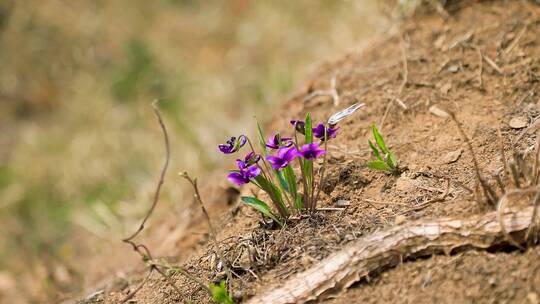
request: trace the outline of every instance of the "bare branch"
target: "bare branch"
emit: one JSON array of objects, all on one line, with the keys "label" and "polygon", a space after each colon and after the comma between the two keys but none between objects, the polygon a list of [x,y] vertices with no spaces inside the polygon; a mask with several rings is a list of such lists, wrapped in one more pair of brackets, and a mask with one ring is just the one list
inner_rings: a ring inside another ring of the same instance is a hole
[{"label": "bare branch", "polygon": [[122,240],[128,243],[138,235],[144,228],[145,224],[153,212],[159,200],[160,193],[161,187],[164,182],[165,175],[169,164],[170,158],[170,145],[167,130],[165,126],[160,113],[157,106],[157,99],[152,104],[153,109],[156,116],[160,125],[164,138],[166,152],[166,156],[165,160],[155,192],[153,201],[151,206],[139,227],[132,235]]}]

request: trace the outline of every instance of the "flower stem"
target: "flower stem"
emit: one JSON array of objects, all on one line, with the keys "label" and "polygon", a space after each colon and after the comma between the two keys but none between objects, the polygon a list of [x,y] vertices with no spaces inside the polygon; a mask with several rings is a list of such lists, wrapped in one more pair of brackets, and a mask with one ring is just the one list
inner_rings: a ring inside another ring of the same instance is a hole
[{"label": "flower stem", "polygon": [[313,177],[314,171],[314,161],[311,161],[310,164],[310,170],[311,176],[310,183],[311,181],[310,190],[311,190],[310,197],[310,204],[311,210],[312,212],[315,208],[317,203],[314,196],[315,190],[315,178]]},{"label": "flower stem", "polygon": [[[269,177],[266,171],[258,164],[257,165],[261,170],[261,171],[266,179],[269,181],[273,182],[273,180],[269,178]],[[252,144],[250,139],[246,135],[247,140],[252,152],[255,154],[256,154],[255,150]],[[265,169],[269,171],[269,168],[265,161],[263,159],[263,162]]]},{"label": "flower stem", "polygon": [[315,205],[314,209],[316,209],[316,204],[317,204],[321,189],[322,189],[324,176],[325,172],[327,156],[329,152],[327,148],[327,144],[328,140],[327,135],[327,130],[325,126],[324,143],[324,147],[325,153],[323,157],[323,162],[320,173],[320,177],[318,187],[317,194],[315,198]]},{"label": "flower stem", "polygon": [[[298,160],[301,171],[301,176],[303,187],[303,200],[302,204],[304,208],[304,209],[308,209],[309,205],[309,202],[307,192],[308,194],[308,188],[307,184],[306,177],[304,174],[304,170],[302,161],[299,157]],[[295,128],[294,134],[295,140],[295,146],[298,151],[298,139],[296,127]]]},{"label": "flower stem", "polygon": [[[274,174],[270,174],[271,170],[268,165],[264,159],[262,159],[263,164],[265,168],[264,170],[260,165],[256,164],[261,170],[266,180],[275,185],[279,185],[280,189],[281,187],[279,180],[277,184],[273,178]],[[287,208],[282,208],[280,202],[275,201],[274,203],[278,209],[278,210],[282,217],[286,220],[289,212],[285,209]],[[252,152],[256,154],[255,150],[250,139],[246,136],[247,140]],[[282,189],[283,195],[284,195],[288,203],[291,207],[291,203],[284,189]],[[277,196],[273,195],[270,193],[268,193],[271,198],[273,201],[278,199]],[[268,189],[269,192],[272,189]]]}]

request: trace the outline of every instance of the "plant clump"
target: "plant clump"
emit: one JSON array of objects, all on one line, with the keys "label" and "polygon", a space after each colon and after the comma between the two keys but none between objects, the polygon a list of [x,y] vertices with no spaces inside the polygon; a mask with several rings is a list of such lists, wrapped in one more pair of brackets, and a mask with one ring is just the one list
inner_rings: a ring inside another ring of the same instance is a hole
[{"label": "plant clump", "polygon": [[367,164],[368,167],[375,170],[385,171],[394,174],[398,174],[400,170],[399,169],[398,161],[394,153],[389,149],[384,140],[374,123],[372,126],[372,134],[375,140],[375,144],[370,140],[368,140],[369,145],[373,153],[377,160],[369,161]]},{"label": "plant clump", "polygon": [[291,120],[292,132],[290,137],[283,136],[279,133],[275,133],[266,140],[260,124],[257,122],[260,151],[255,149],[250,139],[244,135],[232,137],[225,143],[218,146],[219,151],[225,154],[238,153],[247,143],[250,150],[244,157],[236,160],[236,168],[229,171],[227,177],[229,181],[239,186],[246,184],[252,184],[266,193],[271,202],[273,209],[264,201],[255,196],[245,196],[241,198],[243,203],[251,207],[280,225],[284,225],[292,215],[298,215],[304,212],[312,212],[316,210],[324,173],[328,151],[327,144],[329,140],[336,138],[339,129],[337,123],[365,105],[363,104],[356,104],[331,116],[327,123],[319,123],[314,127],[310,113],[306,115],[305,120]]}]

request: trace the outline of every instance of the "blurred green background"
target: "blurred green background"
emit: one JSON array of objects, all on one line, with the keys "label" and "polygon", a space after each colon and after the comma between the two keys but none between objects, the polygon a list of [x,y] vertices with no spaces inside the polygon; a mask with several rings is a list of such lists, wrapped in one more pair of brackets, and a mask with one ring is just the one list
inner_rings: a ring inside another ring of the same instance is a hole
[{"label": "blurred green background", "polygon": [[171,136],[172,162],[160,209],[173,210],[180,208],[184,195],[177,174],[181,170],[187,170],[201,177],[223,167],[216,145],[230,135],[252,129],[254,114],[261,118],[299,85],[316,63],[341,56],[345,52],[359,47],[361,41],[386,27],[386,20],[379,15],[375,0],[339,1],[294,0],[264,1],[233,0],[225,1],[165,0],[78,1],[58,0],[2,0],[0,4],[0,303],[54,302],[78,293],[104,276],[117,270],[114,266],[96,264],[95,258],[104,254],[124,256],[129,249],[120,243],[120,239],[133,229],[148,207],[163,157],[162,137],[150,107],[151,100],[158,99]]}]

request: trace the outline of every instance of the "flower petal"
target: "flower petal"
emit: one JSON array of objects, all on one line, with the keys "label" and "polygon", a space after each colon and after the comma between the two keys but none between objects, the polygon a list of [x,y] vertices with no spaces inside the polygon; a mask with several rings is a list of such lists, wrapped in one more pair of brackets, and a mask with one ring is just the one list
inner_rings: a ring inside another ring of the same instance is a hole
[{"label": "flower petal", "polygon": [[283,163],[283,159],[279,157],[270,155],[265,158],[270,162],[270,163],[273,169],[276,170],[280,169],[282,167]]},{"label": "flower petal", "polygon": [[256,176],[260,175],[261,171],[259,167],[257,165],[253,165],[249,167],[248,167],[245,172],[245,177],[249,179],[252,178],[256,177]]},{"label": "flower petal", "polygon": [[290,123],[294,126],[295,126],[296,131],[302,134],[305,134],[305,122],[300,120],[291,120]]},{"label": "flower petal", "polygon": [[318,143],[312,143],[310,144],[306,144],[302,146],[298,154],[305,158],[306,159],[311,160],[321,156],[322,155],[326,153],[326,151],[320,148]]},{"label": "flower petal", "polygon": [[325,154],[326,152],[325,150],[321,149],[314,151],[315,154],[315,158],[317,158]]},{"label": "flower petal", "polygon": [[265,158],[272,164],[279,162],[280,158],[276,156],[270,155],[269,155]]},{"label": "flower petal", "polygon": [[267,147],[273,149],[278,149],[279,147],[278,134],[277,134],[272,137],[269,138],[266,144]]},{"label": "flower petal", "polygon": [[247,167],[245,166],[247,166],[245,162],[239,159],[237,159],[236,162],[239,169],[241,170],[245,168]]},{"label": "flower petal", "polygon": [[291,162],[293,160],[298,156],[298,152],[295,147],[289,147],[291,148],[287,148],[285,154],[283,155],[283,159],[287,161],[287,162]]},{"label": "flower petal", "polygon": [[246,144],[247,140],[247,137],[244,135],[240,135],[238,139],[238,148],[242,147]]},{"label": "flower petal", "polygon": [[229,181],[240,186],[241,185],[246,184],[247,182],[242,174],[238,172],[230,172],[227,177]]}]

